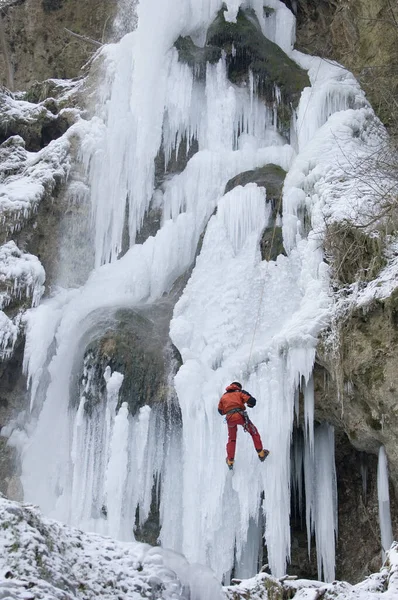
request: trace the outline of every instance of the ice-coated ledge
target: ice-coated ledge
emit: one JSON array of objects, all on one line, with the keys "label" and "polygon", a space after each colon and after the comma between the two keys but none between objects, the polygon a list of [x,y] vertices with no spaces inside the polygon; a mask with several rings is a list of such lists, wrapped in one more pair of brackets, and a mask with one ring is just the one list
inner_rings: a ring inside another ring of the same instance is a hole
[{"label": "ice-coated ledge", "polygon": [[[37,209],[39,202],[48,194],[53,192],[57,184],[66,181],[71,165],[71,145],[73,137],[79,134],[79,109],[63,109],[55,116],[42,104],[36,104],[14,98],[10,93],[0,93],[0,106],[3,122],[3,127],[7,125],[11,132],[15,130],[18,134],[12,135],[0,147],[0,227],[9,234],[22,228],[25,220],[29,218]],[[45,121],[50,123],[59,117],[65,118],[71,125],[62,136],[54,140],[37,152],[30,152],[25,149],[25,143],[19,133],[23,136],[29,132],[29,128],[40,128],[40,123]]]},{"label": "ice-coated ledge", "polygon": [[18,248],[14,241],[10,241],[0,247],[0,309],[2,309],[11,303],[14,298],[20,299],[23,297],[30,299],[32,307],[37,306],[44,291],[45,271],[38,258],[32,254],[24,253]]},{"label": "ice-coated ledge", "polygon": [[4,312],[0,310],[0,360],[5,359],[9,357],[12,353],[18,336],[21,317],[20,312],[14,319],[10,319]]},{"label": "ice-coated ledge", "polygon": [[32,254],[24,253],[18,248],[14,241],[10,241],[0,247],[0,359],[8,358],[12,354],[20,329],[22,321],[23,311],[19,310],[13,318],[8,317],[3,310],[15,301],[27,301],[33,307],[38,305],[44,291],[45,273],[44,269],[38,258]]}]

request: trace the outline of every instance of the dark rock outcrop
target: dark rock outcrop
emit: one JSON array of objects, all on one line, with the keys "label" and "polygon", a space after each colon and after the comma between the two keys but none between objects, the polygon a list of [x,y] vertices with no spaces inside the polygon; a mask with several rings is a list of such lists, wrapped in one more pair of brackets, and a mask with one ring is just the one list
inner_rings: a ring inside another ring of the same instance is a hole
[{"label": "dark rock outcrop", "polygon": [[268,100],[274,100],[274,85],[278,86],[285,102],[296,108],[303,88],[309,85],[308,74],[295,63],[275,44],[264,37],[254,12],[239,10],[236,23],[227,22],[224,17],[224,11],[220,11],[215,21],[209,28],[206,42],[208,46],[222,48],[226,54],[229,79],[234,83],[241,83],[247,79],[249,68],[258,80],[258,93]]},{"label": "dark rock outcrop", "polygon": [[19,480],[19,474],[20,468],[16,450],[7,443],[9,439],[1,436],[1,429],[8,424],[11,419],[15,419],[27,408],[28,400],[28,393],[26,387],[26,378],[22,373],[22,367],[24,344],[21,338],[17,343],[13,355],[8,360],[0,361],[0,493],[4,494],[11,499],[21,501],[23,496],[22,491],[22,487]]},{"label": "dark rock outcrop", "polygon": [[[210,26],[207,33],[206,44],[204,48],[196,47],[190,37],[178,38],[175,45],[179,53],[180,60],[190,65],[197,77],[204,77],[207,62],[215,64],[224,54],[227,65],[227,71],[229,79],[232,83],[245,86],[249,84],[249,71],[253,76],[258,94],[268,104],[277,108],[278,120],[278,130],[289,139],[292,109],[297,107],[302,89],[310,84],[307,73],[302,69],[282,51],[280,47],[264,37],[254,11],[250,10],[239,10],[236,23],[226,22],[223,8]],[[277,100],[276,87],[280,93],[280,99]]]}]

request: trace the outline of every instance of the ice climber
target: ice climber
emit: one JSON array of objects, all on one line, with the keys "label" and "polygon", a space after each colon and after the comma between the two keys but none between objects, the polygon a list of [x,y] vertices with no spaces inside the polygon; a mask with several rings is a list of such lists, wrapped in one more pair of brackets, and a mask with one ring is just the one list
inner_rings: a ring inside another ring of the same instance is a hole
[{"label": "ice climber", "polygon": [[226,463],[231,471],[233,467],[236,446],[237,430],[237,426],[241,425],[251,436],[260,461],[264,461],[270,452],[263,447],[260,435],[256,427],[250,420],[246,411],[246,406],[252,408],[256,405],[256,399],[246,391],[242,389],[242,385],[238,382],[232,382],[226,389],[226,391],[221,398],[218,405],[218,411],[221,415],[225,415],[228,427],[228,441],[226,447],[227,454]]}]

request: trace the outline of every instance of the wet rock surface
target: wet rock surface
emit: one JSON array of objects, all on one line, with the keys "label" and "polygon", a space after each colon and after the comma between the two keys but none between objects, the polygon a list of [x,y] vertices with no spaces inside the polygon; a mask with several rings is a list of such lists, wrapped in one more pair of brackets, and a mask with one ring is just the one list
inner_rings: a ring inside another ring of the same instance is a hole
[{"label": "wet rock surface", "polygon": [[172,345],[168,336],[168,328],[171,315],[172,305],[167,300],[165,303],[151,308],[122,309],[95,317],[96,327],[86,335],[89,340],[84,353],[85,374],[78,374],[78,380],[73,381],[72,396],[76,403],[86,388],[88,377],[92,383],[89,393],[85,392],[88,413],[92,404],[102,400],[106,395],[106,383],[103,375],[107,366],[113,371],[122,373],[124,378],[119,397],[119,405],[127,401],[131,415],[135,415],[140,408],[145,405],[151,406],[165,401],[169,395],[168,384],[171,364],[182,364],[178,352]]}]

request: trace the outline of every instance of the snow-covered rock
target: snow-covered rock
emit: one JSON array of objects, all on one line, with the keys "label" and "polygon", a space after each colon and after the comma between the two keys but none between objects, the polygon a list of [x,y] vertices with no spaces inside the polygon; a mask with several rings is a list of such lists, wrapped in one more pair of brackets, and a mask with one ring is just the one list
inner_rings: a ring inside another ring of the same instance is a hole
[{"label": "snow-covered rock", "polygon": [[38,305],[44,290],[45,272],[38,258],[31,254],[21,252],[13,240],[0,247],[0,309],[11,303],[12,299],[16,297],[19,299],[24,296],[31,299],[31,305],[34,306]]},{"label": "snow-covered rock", "polygon": [[228,586],[224,588],[228,600],[281,600],[287,598],[297,600],[352,600],[396,600],[398,596],[398,543],[394,543],[387,555],[386,561],[379,573],[373,574],[360,583],[353,585],[346,582],[336,581],[326,583],[314,580],[298,579],[286,576],[279,579],[272,577],[264,572],[248,580],[243,580],[236,585]]},{"label": "snow-covered rock", "polygon": [[37,508],[12,502],[0,496],[0,599],[28,600],[41,599],[45,600],[94,599],[125,599],[138,600],[142,598],[172,600],[220,600],[223,596],[221,585],[216,581],[211,571],[199,565],[189,565],[184,557],[174,552],[136,542],[124,543],[93,534],[88,534],[42,517]]},{"label": "snow-covered rock", "polygon": [[0,109],[2,116],[0,131],[0,139],[6,139],[0,147],[0,226],[6,235],[22,228],[25,222],[37,209],[39,202],[48,194],[54,192],[56,185],[65,181],[70,171],[71,159],[71,146],[73,137],[77,132],[73,124],[79,120],[79,111],[75,109],[64,109],[59,112],[55,101],[50,99],[45,103],[36,104],[17,99],[10,94],[3,91],[0,95]]},{"label": "snow-covered rock", "polygon": [[26,299],[31,307],[38,305],[44,291],[45,271],[39,260],[36,256],[22,252],[12,240],[0,246],[0,359],[6,358],[10,356],[14,348],[22,322],[22,310],[20,305],[17,313],[10,317],[2,310],[16,301],[20,303]]},{"label": "snow-covered rock", "polygon": [[210,570],[200,565],[190,565],[183,556],[171,551],[135,542],[117,542],[109,538],[80,531],[43,517],[36,507],[12,502],[0,496],[0,599],[15,600],[58,600],[81,599],[87,600],[96,598],[126,600],[152,599],[175,600],[278,600],[284,598],[299,600],[394,600],[398,597],[398,543],[393,545],[380,572],[355,585],[338,581],[328,584],[318,581],[296,579],[286,576],[278,579],[265,573],[223,588],[216,580]]}]

